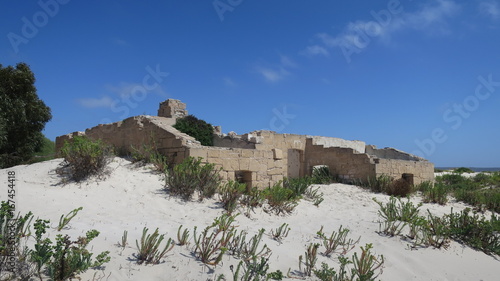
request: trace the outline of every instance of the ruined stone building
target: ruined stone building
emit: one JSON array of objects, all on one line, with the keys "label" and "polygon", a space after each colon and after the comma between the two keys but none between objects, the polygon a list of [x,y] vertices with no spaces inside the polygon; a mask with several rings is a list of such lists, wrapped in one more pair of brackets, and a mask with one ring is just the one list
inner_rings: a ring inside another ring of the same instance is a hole
[{"label": "ruined stone building", "polygon": [[242,135],[230,134],[225,136],[217,126],[214,138],[214,146],[203,146],[196,140],[172,127],[176,119],[187,115],[186,105],[178,100],[170,99],[161,103],[157,116],[142,115],[131,117],[115,123],[99,125],[84,131],[56,137],[56,150],[60,149],[65,141],[76,135],[84,135],[92,139],[100,139],[122,150],[130,151],[131,147],[140,148],[153,142],[159,152],[169,157],[173,164],[178,164],[188,157],[202,157],[204,162],[212,163],[221,168],[221,175],[224,180],[235,180],[246,183],[250,186],[266,187],[279,181],[286,177],[293,178],[310,175],[315,166],[324,165],[328,167],[331,173],[347,180],[365,180],[385,174],[397,179],[403,178],[412,183],[417,184],[434,178],[434,165],[422,158],[391,148],[378,149],[361,141],[350,141],[338,138],[289,134],[279,134],[272,131],[261,130]]}]

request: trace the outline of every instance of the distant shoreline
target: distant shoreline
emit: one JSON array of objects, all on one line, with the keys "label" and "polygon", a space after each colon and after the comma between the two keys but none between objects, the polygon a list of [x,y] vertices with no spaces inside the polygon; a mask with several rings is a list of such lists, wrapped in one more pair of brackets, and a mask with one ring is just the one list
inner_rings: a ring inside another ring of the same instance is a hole
[{"label": "distant shoreline", "polygon": [[[465,167],[474,171],[475,172],[491,172],[500,171],[500,167],[491,167],[487,168],[473,167]],[[445,170],[450,170],[455,169],[460,167],[435,167],[436,169]]]}]

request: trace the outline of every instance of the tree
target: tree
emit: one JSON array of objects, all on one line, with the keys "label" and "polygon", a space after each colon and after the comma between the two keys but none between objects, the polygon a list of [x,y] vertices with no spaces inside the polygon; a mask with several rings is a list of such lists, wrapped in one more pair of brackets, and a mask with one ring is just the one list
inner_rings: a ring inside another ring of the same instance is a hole
[{"label": "tree", "polygon": [[46,123],[51,120],[52,117],[50,108],[38,97],[35,85],[35,76],[26,63],[18,63],[15,68],[10,66],[4,68],[0,63],[0,168],[4,168],[14,166],[26,161],[32,157],[34,153],[40,151],[43,145],[44,136],[41,132],[44,128]]},{"label": "tree", "polygon": [[213,134],[214,130],[212,125],[203,120],[199,119],[193,115],[189,115],[182,118],[177,119],[176,123],[173,127],[180,131],[193,137],[200,142],[203,146],[213,146]]}]

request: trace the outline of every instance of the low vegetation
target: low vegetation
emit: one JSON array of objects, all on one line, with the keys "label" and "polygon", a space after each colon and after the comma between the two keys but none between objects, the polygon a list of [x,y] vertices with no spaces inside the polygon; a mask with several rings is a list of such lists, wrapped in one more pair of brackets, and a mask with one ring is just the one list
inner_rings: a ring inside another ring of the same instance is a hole
[{"label": "low vegetation", "polygon": [[[105,251],[92,258],[94,254],[90,252],[87,248],[90,242],[94,239],[99,236],[99,231],[94,229],[87,231],[85,235],[74,240],[67,234],[60,234],[56,235],[55,240],[51,240],[47,234],[50,222],[49,220],[37,219],[31,224],[34,215],[30,212],[24,216],[18,215],[15,219],[12,211],[12,207],[5,202],[2,202],[0,212],[0,252],[2,257],[13,256],[17,266],[10,268],[0,267],[0,280],[31,280],[35,278],[42,280],[47,277],[55,281],[61,281],[71,279],[84,272],[89,268],[98,267],[110,261],[109,252]],[[34,239],[34,245],[30,248],[27,243],[28,239]],[[7,226],[8,220],[14,220],[9,223]],[[35,234],[32,234],[33,227]]]},{"label": "low vegetation", "polygon": [[213,137],[214,129],[212,125],[203,120],[199,119],[193,115],[189,115],[182,118],[177,119],[176,123],[173,127],[182,132],[186,134],[191,136],[200,142],[203,146],[213,146]]},{"label": "low vegetation", "polygon": [[61,165],[57,170],[58,173],[68,177],[68,178],[76,181],[80,181],[85,179],[92,175],[102,175],[106,166],[109,162],[112,153],[112,149],[100,140],[92,140],[84,136],[75,136],[72,140],[65,143],[60,152],[64,160]]},{"label": "low vegetation", "polygon": [[411,241],[411,247],[415,248],[420,247],[424,247],[447,248],[451,239],[489,254],[493,254],[500,255],[500,222],[499,217],[494,214],[488,219],[484,216],[474,213],[468,208],[458,213],[452,211],[448,214],[442,217],[438,217],[427,211],[426,217],[421,215],[419,210],[421,204],[416,206],[409,200],[405,202],[400,198],[396,199],[392,197],[388,203],[384,204],[375,200],[380,205],[379,216],[380,234],[390,236],[402,236]]}]

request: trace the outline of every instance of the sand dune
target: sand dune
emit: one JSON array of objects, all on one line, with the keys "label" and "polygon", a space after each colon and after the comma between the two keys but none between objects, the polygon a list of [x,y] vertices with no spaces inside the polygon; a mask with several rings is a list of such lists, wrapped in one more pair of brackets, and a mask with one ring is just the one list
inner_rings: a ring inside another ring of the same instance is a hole
[{"label": "sand dune", "polygon": [[[97,229],[102,233],[90,245],[93,252],[110,251],[112,259],[102,270],[90,270],[81,275],[82,280],[91,280],[95,274],[104,280],[208,280],[222,274],[232,281],[230,265],[235,265],[240,261],[226,254],[221,264],[215,267],[206,267],[192,255],[192,246],[175,246],[160,265],[137,265],[133,254],[137,251],[134,240],[139,239],[145,226],[152,230],[158,227],[161,233],[167,233],[166,237],[176,238],[177,229],[181,224],[191,230],[196,226],[201,230],[224,212],[215,199],[198,202],[186,202],[169,196],[162,190],[163,182],[160,176],[147,167],[139,167],[121,158],[115,158],[109,166],[109,175],[104,179],[92,179],[82,183],[61,184],[61,179],[54,171],[62,159],[57,159],[27,166],[20,166],[0,171],[0,179],[7,179],[7,170],[16,172],[18,193],[17,208],[23,214],[31,210],[37,216],[51,221],[54,228],[62,215],[80,206],[84,209],[70,222],[69,227],[61,232],[75,237],[83,235],[90,229]],[[317,207],[303,199],[291,215],[283,216],[270,215],[259,208],[248,217],[242,214],[237,217],[238,229],[248,230],[250,237],[263,227],[267,233],[284,223],[288,223],[292,229],[281,245],[266,234],[262,241],[272,249],[269,272],[279,270],[285,273],[289,270],[298,271],[298,255],[303,255],[310,242],[319,242],[315,233],[324,225],[324,233],[330,233],[341,225],[350,229],[350,237],[355,238],[361,237],[360,242],[353,251],[359,252],[359,247],[373,242],[373,251],[378,255],[384,255],[386,261],[380,280],[394,281],[409,280],[464,281],[479,280],[489,281],[500,280],[500,263],[498,259],[455,242],[446,250],[429,248],[410,250],[407,242],[399,238],[384,237],[376,233],[378,229],[378,206],[371,198],[387,203],[389,196],[371,193],[358,187],[340,184],[320,186],[326,200]],[[421,211],[428,209],[439,216],[448,213],[452,207],[456,212],[465,208],[465,204],[453,202],[447,205],[424,204]],[[129,244],[124,250],[116,245],[125,230],[129,231]],[[327,258],[320,255],[317,268],[323,261],[338,269],[337,258]],[[58,232],[52,228],[49,235],[53,238]],[[6,200],[6,191],[0,194],[0,200]],[[413,197],[413,202],[421,202],[420,197]]]}]

